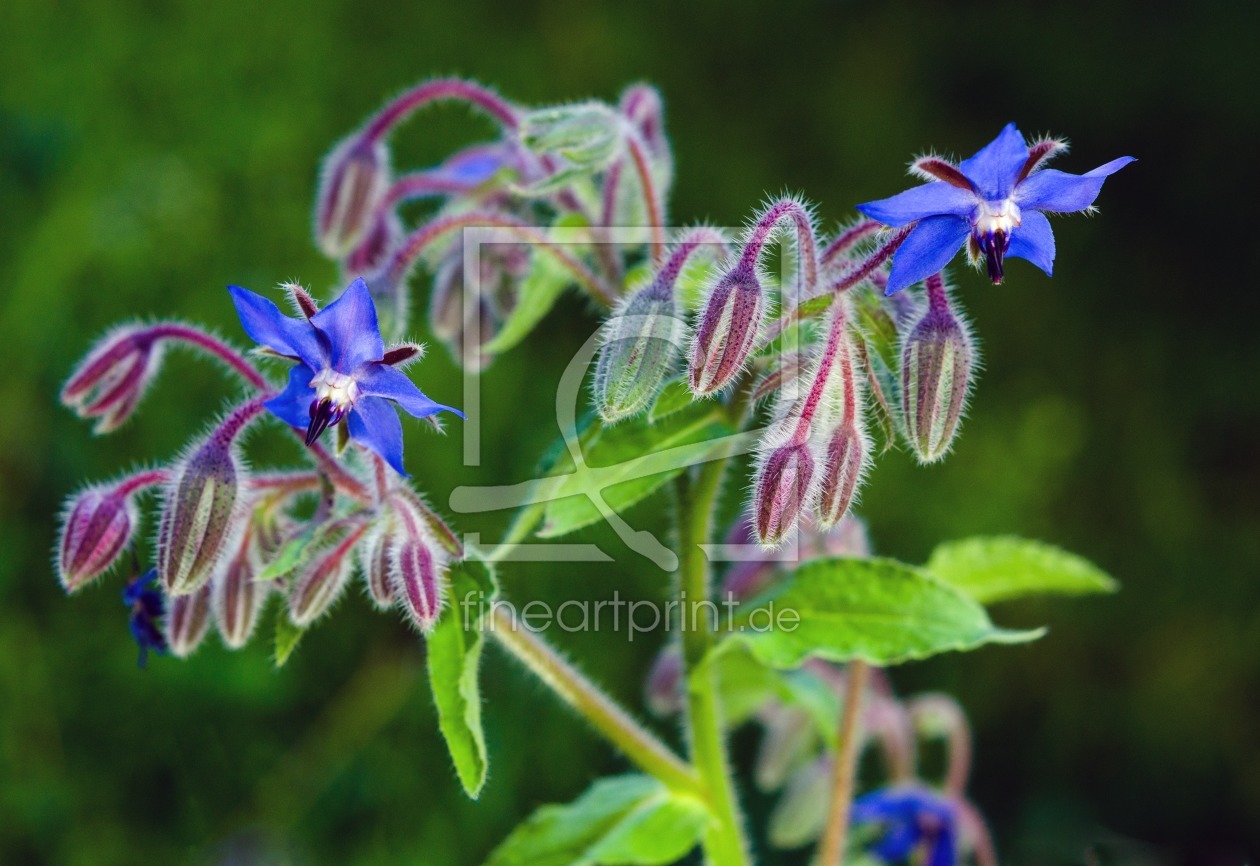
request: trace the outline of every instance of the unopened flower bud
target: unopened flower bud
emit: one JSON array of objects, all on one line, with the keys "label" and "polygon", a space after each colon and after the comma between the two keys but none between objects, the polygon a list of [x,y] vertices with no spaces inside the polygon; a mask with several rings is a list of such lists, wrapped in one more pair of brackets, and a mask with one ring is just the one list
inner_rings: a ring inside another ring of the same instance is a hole
[{"label": "unopened flower bud", "polygon": [[805,505],[809,500],[814,473],[814,459],[806,443],[789,443],[771,451],[761,460],[756,473],[752,504],[754,523],[759,542],[766,547],[777,547],[795,526]]},{"label": "unopened flower bud", "polygon": [[446,346],[457,362],[470,372],[476,372],[488,365],[492,358],[480,349],[495,336],[498,324],[490,289],[498,285],[498,281],[487,282],[483,267],[482,291],[466,306],[462,260],[448,259],[440,268],[434,280],[429,309],[429,322],[434,335]]},{"label": "unopened flower bud", "polygon": [[179,658],[186,658],[199,646],[206,634],[210,623],[211,605],[211,588],[208,584],[193,592],[173,598],[169,603],[169,611],[166,622],[166,635],[167,643],[172,654]]},{"label": "unopened flower bud", "polygon": [[681,652],[677,646],[666,646],[658,655],[650,670],[645,685],[645,700],[650,712],[659,717],[673,716],[682,711],[684,704],[683,660]]},{"label": "unopened flower bud", "polygon": [[520,128],[521,142],[530,150],[539,155],[559,156],[576,166],[594,171],[606,167],[617,155],[621,147],[623,132],[622,125],[623,121],[613,109],[601,102],[590,101],[581,103],[538,109],[527,114],[522,120]]},{"label": "unopened flower bud", "polygon": [[365,141],[357,132],[337,145],[323,163],[317,200],[316,219],[316,239],[321,250],[330,258],[342,259],[358,247],[377,222],[379,208],[388,190],[390,179],[389,154],[383,141]]},{"label": "unopened flower bud", "polygon": [[96,419],[95,432],[99,434],[108,433],[122,425],[132,414],[160,366],[161,354],[160,342],[152,335],[152,329],[131,325],[114,330],[99,341],[80,363],[61,390],[61,402],[83,418]]},{"label": "unopened flower bud", "polygon": [[954,313],[939,274],[927,280],[929,306],[927,312],[910,333],[904,345],[902,356],[902,408],[907,436],[920,462],[931,463],[943,457],[954,439],[970,387],[973,351],[969,330],[964,320]]},{"label": "unopened flower bud", "polygon": [[677,315],[671,291],[654,283],[632,295],[604,325],[594,380],[596,404],[602,419],[612,422],[631,416],[647,408],[666,380],[673,374],[685,330],[684,324]]},{"label": "unopened flower bud", "polygon": [[818,746],[818,736],[814,722],[807,711],[797,706],[788,706],[775,703],[760,710],[760,717],[764,730],[763,738],[757,754],[754,770],[754,778],[758,787],[764,791],[772,791],[782,787],[792,772],[806,760]]},{"label": "unopened flower bud", "polygon": [[228,541],[237,512],[238,492],[244,473],[236,458],[233,441],[240,429],[260,411],[262,403],[256,400],[237,409],[206,439],[177,464],[166,487],[157,540],[157,562],[163,586],[170,595],[179,596],[194,592],[207,583]]},{"label": "unopened flower bud", "polygon": [[389,263],[390,256],[402,240],[404,233],[403,225],[394,211],[381,211],[373,221],[371,226],[354,249],[346,258],[343,269],[349,275],[358,276],[376,273]]},{"label": "unopened flower bud", "polygon": [[299,572],[289,596],[289,612],[292,623],[300,628],[308,626],[328,610],[344,591],[353,570],[354,561],[351,553],[367,530],[367,524],[361,524],[351,528],[332,546],[313,557]]},{"label": "unopened flower bud", "polygon": [[393,606],[396,599],[390,571],[390,557],[391,547],[394,542],[391,525],[373,528],[359,546],[360,567],[363,574],[372,603],[377,609],[384,610]]},{"label": "unopened flower bud", "polygon": [[817,511],[819,525],[826,530],[834,526],[849,512],[866,467],[868,448],[859,424],[854,421],[846,421],[833,431],[826,444],[825,462],[820,484]]},{"label": "unopened flower bud", "polygon": [[212,583],[212,605],[217,628],[225,644],[232,649],[239,649],[247,643],[256,625],[271,585],[267,582],[256,581],[261,555],[257,530],[251,526],[247,529],[235,555],[223,561]]},{"label": "unopened flower bud", "polygon": [[730,271],[719,280],[708,297],[697,325],[690,361],[690,382],[693,393],[702,396],[712,394],[730,383],[746,362],[760,329],[765,305],[763,288],[753,269],[741,265]]},{"label": "unopened flower bud", "polygon": [[802,768],[793,775],[770,817],[768,827],[768,839],[775,848],[792,849],[802,847],[816,840],[822,833],[830,810],[832,799],[830,794],[831,758],[822,758]]},{"label": "unopened flower bud", "polygon": [[137,510],[131,498],[117,488],[93,485],[69,498],[62,520],[58,550],[58,576],[63,587],[69,592],[74,592],[111,568],[131,540],[138,519]]},{"label": "unopened flower bud", "polygon": [[441,612],[446,582],[446,562],[421,536],[410,534],[392,547],[390,553],[391,574],[396,594],[409,618],[421,632],[428,633],[436,624]]}]

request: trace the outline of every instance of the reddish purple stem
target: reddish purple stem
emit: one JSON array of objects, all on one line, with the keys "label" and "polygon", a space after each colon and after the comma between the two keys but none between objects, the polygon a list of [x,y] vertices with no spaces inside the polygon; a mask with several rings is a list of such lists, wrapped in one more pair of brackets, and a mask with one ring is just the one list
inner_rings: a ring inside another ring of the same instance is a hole
[{"label": "reddish purple stem", "polygon": [[515,131],[519,124],[519,114],[513,106],[492,90],[472,82],[456,78],[445,78],[425,82],[407,91],[389,103],[369,121],[363,132],[364,142],[375,142],[387,134],[396,126],[417,110],[431,103],[448,100],[461,101],[481,109],[509,132]]}]

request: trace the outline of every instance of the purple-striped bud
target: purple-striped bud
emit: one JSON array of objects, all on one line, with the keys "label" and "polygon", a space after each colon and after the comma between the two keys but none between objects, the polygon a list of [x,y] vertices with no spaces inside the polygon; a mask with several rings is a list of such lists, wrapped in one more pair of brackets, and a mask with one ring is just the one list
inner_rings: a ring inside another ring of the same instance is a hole
[{"label": "purple-striped bud", "polygon": [[212,583],[212,606],[217,628],[225,644],[232,649],[239,649],[247,643],[254,630],[272,583],[256,581],[255,577],[260,569],[261,554],[258,531],[251,525],[246,530],[235,555],[222,562]]},{"label": "purple-striped bud", "polygon": [[317,554],[300,569],[289,596],[289,612],[291,623],[303,628],[308,626],[331,608],[344,591],[353,570],[354,561],[352,552],[367,530],[368,524],[361,524],[345,530],[342,537],[329,547]]},{"label": "purple-striped bud", "polygon": [[180,658],[186,658],[199,646],[208,631],[211,615],[211,586],[203,585],[199,590],[171,599],[165,625],[167,643],[172,654]]},{"label": "purple-striped bud", "polygon": [[753,268],[740,265],[730,271],[719,280],[709,295],[696,328],[690,362],[690,383],[692,391],[699,396],[710,395],[729,384],[747,361],[761,327],[765,304],[763,288]]},{"label": "purple-striped bud", "polygon": [[162,353],[159,343],[147,327],[128,325],[110,332],[95,345],[80,363],[62,389],[60,397],[63,404],[72,409],[83,419],[96,419],[95,432],[101,434],[110,432],[122,425],[134,411],[159,368]]},{"label": "purple-striped bud", "polygon": [[673,716],[681,712],[685,704],[683,659],[680,649],[676,646],[667,646],[661,650],[651,668],[645,683],[645,701],[650,712],[659,717]]},{"label": "purple-striped bud", "polygon": [[454,358],[466,371],[475,372],[485,368],[494,357],[483,352],[481,347],[490,342],[496,334],[499,323],[491,290],[498,287],[501,281],[487,282],[484,266],[482,290],[476,298],[471,299],[471,306],[466,308],[462,261],[449,259],[441,267],[435,277],[429,307],[429,322],[434,335],[443,343]]},{"label": "purple-striped bud", "polygon": [[674,372],[685,332],[684,322],[678,317],[671,290],[655,282],[631,296],[614,315],[604,323],[594,379],[595,402],[604,421],[614,422],[636,414],[648,407],[664,383]]},{"label": "purple-striped bud", "polygon": [[157,542],[157,565],[163,585],[170,596],[181,596],[196,591],[206,584],[227,544],[237,515],[238,493],[243,473],[234,453],[232,439],[239,426],[228,423],[218,429],[177,464],[165,489]]},{"label": "purple-striped bud", "polygon": [[819,525],[826,529],[834,528],[847,513],[853,502],[866,468],[868,459],[868,447],[859,424],[853,419],[841,424],[830,436],[827,442],[824,468],[821,478],[817,511]]},{"label": "purple-striped bud", "polygon": [[752,515],[759,542],[766,547],[774,547],[780,544],[795,526],[811,495],[811,484],[814,478],[814,458],[807,444],[789,442],[770,451],[760,460],[755,476],[755,483],[752,501]]},{"label": "purple-striped bud", "polygon": [[440,617],[446,585],[446,562],[422,536],[408,535],[390,549],[391,574],[395,592],[409,618],[422,633],[430,633]]},{"label": "purple-striped bud", "polygon": [[357,132],[337,145],[326,158],[322,166],[315,218],[317,244],[329,258],[341,259],[351,253],[360,245],[377,222],[379,209],[387,193],[391,176],[388,150],[382,141],[365,141]]},{"label": "purple-striped bud", "polygon": [[373,605],[381,611],[393,606],[396,601],[394,586],[391,577],[391,548],[394,543],[393,527],[387,524],[371,530],[358,547],[361,570]]},{"label": "purple-striped bud", "polygon": [[405,233],[402,223],[394,211],[382,209],[370,227],[353,251],[347,256],[344,265],[344,270],[347,274],[356,276],[376,273],[384,268],[389,262],[391,255],[402,241]]},{"label": "purple-striped bud", "polygon": [[902,409],[907,437],[920,462],[926,464],[941,459],[947,452],[957,431],[969,391],[974,352],[968,326],[963,318],[954,312],[939,274],[927,279],[928,310],[906,339],[902,354]]},{"label": "purple-striped bud", "polygon": [[131,540],[138,521],[137,509],[131,497],[117,487],[93,486],[80,491],[69,499],[63,515],[58,546],[58,576],[66,592],[73,592],[105,573],[112,567]]}]

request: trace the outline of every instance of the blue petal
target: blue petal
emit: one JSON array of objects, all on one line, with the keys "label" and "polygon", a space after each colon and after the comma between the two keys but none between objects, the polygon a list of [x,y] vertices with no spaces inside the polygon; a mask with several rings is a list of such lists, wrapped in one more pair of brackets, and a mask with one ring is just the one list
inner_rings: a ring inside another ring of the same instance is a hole
[{"label": "blue petal", "polygon": [[955,216],[936,216],[920,221],[894,255],[893,264],[885,294],[891,295],[936,273],[945,267],[963,245],[970,230],[969,220]]},{"label": "blue petal", "polygon": [[899,862],[907,859],[922,836],[916,827],[910,822],[898,822],[889,826],[881,839],[872,849],[876,855],[887,862]]},{"label": "blue petal", "polygon": [[1009,123],[996,138],[973,156],[960,164],[960,169],[987,200],[1001,200],[1009,196],[1014,183],[1027,159],[1029,152],[1024,140],[1014,123]]},{"label": "blue petal", "polygon": [[256,342],[281,354],[299,358],[305,363],[317,369],[327,365],[328,351],[319,334],[308,322],[284,315],[273,302],[249,290],[234,285],[228,287],[243,327],[247,334]]},{"label": "blue petal", "polygon": [[961,216],[969,214],[980,201],[972,191],[959,188],[944,181],[935,181],[911,189],[886,199],[859,205],[855,208],[860,212],[891,227],[900,227],[914,221],[937,215],[950,215]]},{"label": "blue petal", "polygon": [[1013,231],[1007,257],[1017,257],[1026,259],[1045,272],[1047,276],[1052,276],[1055,253],[1055,241],[1052,229],[1048,218],[1038,211],[1025,211],[1022,215],[1022,224]]},{"label": "blue petal", "polygon": [[264,405],[277,417],[289,425],[299,429],[306,429],[310,420],[310,406],[314,398],[314,390],[311,384],[314,374],[312,370],[304,365],[298,364],[291,369],[288,383],[283,392],[267,401]]},{"label": "blue petal", "polygon": [[1082,175],[1075,175],[1052,169],[1048,169],[1033,173],[1018,186],[1013,197],[1021,209],[1054,212],[1071,212],[1080,211],[1090,207],[1097,197],[1106,178],[1135,160],[1131,157],[1121,157]]},{"label": "blue petal", "polygon": [[500,147],[474,147],[456,154],[442,164],[440,171],[453,179],[474,185],[480,184],[491,178],[504,166],[505,154]]},{"label": "blue petal", "polygon": [[937,835],[933,843],[931,854],[927,862],[927,866],[954,866],[957,861],[957,846],[956,835],[953,828],[952,823],[947,823]]},{"label": "blue petal", "polygon": [[360,397],[355,403],[347,421],[350,438],[379,455],[402,476],[407,477],[403,462],[403,435],[402,426],[395,409],[385,400],[373,397]]},{"label": "blue petal", "polygon": [[450,411],[463,419],[464,415],[460,410],[436,403],[426,396],[404,373],[386,364],[368,364],[355,373],[355,377],[361,394],[385,398],[396,402],[402,408],[416,418],[424,418],[442,411]]},{"label": "blue petal", "polygon": [[331,350],[331,368],[342,373],[349,373],[366,362],[380,360],[384,354],[384,344],[380,333],[375,307],[368,288],[362,279],[358,278],[334,301],[312,317],[311,322],[328,339]]}]

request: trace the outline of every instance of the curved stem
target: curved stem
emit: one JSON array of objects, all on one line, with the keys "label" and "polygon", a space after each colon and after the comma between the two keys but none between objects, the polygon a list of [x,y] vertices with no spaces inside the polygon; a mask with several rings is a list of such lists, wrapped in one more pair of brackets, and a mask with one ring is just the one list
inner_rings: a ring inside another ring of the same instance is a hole
[{"label": "curved stem", "polygon": [[162,484],[168,480],[170,476],[169,471],[164,469],[154,469],[140,472],[121,480],[114,492],[121,496],[127,496],[144,489]]},{"label": "curved stem", "polygon": [[838,744],[838,751],[833,765],[832,798],[829,819],[819,849],[817,863],[821,866],[842,866],[854,792],[856,771],[862,733],[860,729],[862,703],[870,668],[865,661],[854,660],[849,666]]},{"label": "curved stem", "polygon": [[498,603],[493,606],[489,632],[501,646],[523,663],[566,703],[580,714],[597,731],[617,747],[637,766],[673,788],[703,797],[703,790],[695,772],[557,652],[537,635],[519,623],[508,605]]},{"label": "curved stem", "polygon": [[638,178],[645,205],[651,235],[650,248],[650,260],[657,263],[663,255],[665,246],[664,225],[665,220],[662,198],[652,175],[650,160],[645,143],[638,130],[627,125],[626,141],[628,150]]},{"label": "curved stem", "polygon": [[820,263],[825,267],[862,240],[875,234],[883,228],[883,224],[874,220],[866,219],[858,222],[840,233],[829,243],[820,255]]},{"label": "curved stem", "polygon": [[616,299],[617,291],[602,282],[592,271],[557,244],[549,240],[543,232],[517,219],[496,213],[474,212],[437,218],[422,226],[407,237],[389,265],[386,282],[393,285],[402,285],[411,269],[427,248],[453,232],[466,228],[506,228],[522,242],[539,246],[551,255],[570,272],[580,287],[606,306],[610,306]]},{"label": "curved stem", "polygon": [[812,217],[803,205],[792,199],[781,199],[765,210],[750,234],[741,258],[740,266],[749,269],[754,268],[766,244],[781,222],[791,219],[796,231],[798,266],[798,280],[796,296],[798,301],[812,295],[818,282],[818,264],[816,240]]},{"label": "curved stem", "polygon": [[456,78],[446,78],[423,82],[395,98],[370,119],[362,134],[365,142],[374,142],[388,133],[418,109],[435,102],[450,100],[461,101],[482,110],[508,131],[514,131],[519,124],[519,114],[513,106],[492,90],[476,83]]},{"label": "curved stem", "polygon": [[154,325],[148,332],[153,339],[170,339],[184,342],[208,352],[226,364],[258,390],[266,390],[271,387],[260,372],[238,351],[225,342],[204,331],[181,323],[166,322]]}]

